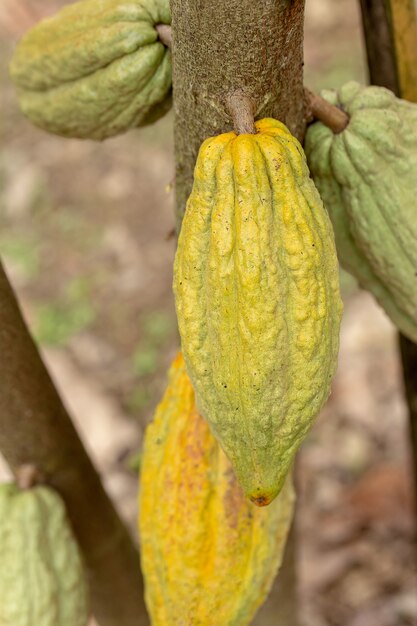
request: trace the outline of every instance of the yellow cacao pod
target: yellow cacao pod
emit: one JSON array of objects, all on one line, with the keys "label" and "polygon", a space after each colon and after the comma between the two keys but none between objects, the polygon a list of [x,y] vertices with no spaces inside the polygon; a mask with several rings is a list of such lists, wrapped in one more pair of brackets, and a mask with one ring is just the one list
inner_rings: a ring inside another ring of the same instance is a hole
[{"label": "yellow cacao pod", "polygon": [[44,486],[38,486],[28,490],[21,490],[14,484],[5,484],[0,486],[0,626],[87,626],[89,614],[88,589],[81,555],[68,520],[64,504],[60,496],[51,488]]},{"label": "yellow cacao pod", "polygon": [[178,355],[171,367],[167,390],[146,433],[140,482],[139,521],[142,567],[145,579],[146,603],[154,626],[244,626],[250,623],[257,609],[266,598],[281,561],[293,510],[293,491],[289,477],[280,495],[270,507],[262,509],[255,507],[244,495],[227,458],[212,435],[207,424],[197,411],[193,391],[182,357]]},{"label": "yellow cacao pod", "polygon": [[329,394],[331,382],[336,368],[342,307],[339,290],[338,269],[332,228],[318,193],[310,177],[302,147],[283,124],[271,118],[256,123],[257,133],[237,136],[232,132],[207,139],[201,146],[194,173],[194,184],[187,206],[178,245],[174,270],[174,291],[183,353],[201,414],[207,419],[231,462],[246,494],[259,505],[266,505],[280,492],[296,451]]}]

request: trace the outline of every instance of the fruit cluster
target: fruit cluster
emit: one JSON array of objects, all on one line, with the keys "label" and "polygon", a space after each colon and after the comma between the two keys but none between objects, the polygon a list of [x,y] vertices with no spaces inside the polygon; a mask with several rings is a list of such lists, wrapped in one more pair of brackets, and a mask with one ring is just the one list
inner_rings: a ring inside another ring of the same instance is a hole
[{"label": "fruit cluster", "polygon": [[[376,298],[402,332],[417,342],[417,221],[415,217],[415,192],[417,177],[417,106],[398,99],[386,89],[349,83],[337,91],[324,91],[322,98],[347,121],[339,128],[324,117],[309,126],[304,150],[282,122],[272,119],[257,120],[253,133],[228,132],[208,139],[201,145],[178,244],[174,268],[174,289],[182,351],[172,363],[167,390],[146,433],[141,476],[139,527],[147,606],[154,626],[247,626],[267,595],[282,558],[293,509],[291,474],[294,456],[329,395],[337,361],[342,310],[336,257]],[[170,108],[172,80],[171,51],[160,33],[170,25],[169,0],[84,0],[68,6],[30,31],[18,45],[10,69],[23,113],[37,125],[58,135],[101,140],[156,120]],[[88,601],[82,563],[59,496],[44,486],[23,493],[9,485],[0,488],[0,623],[39,626],[86,626]]]}]

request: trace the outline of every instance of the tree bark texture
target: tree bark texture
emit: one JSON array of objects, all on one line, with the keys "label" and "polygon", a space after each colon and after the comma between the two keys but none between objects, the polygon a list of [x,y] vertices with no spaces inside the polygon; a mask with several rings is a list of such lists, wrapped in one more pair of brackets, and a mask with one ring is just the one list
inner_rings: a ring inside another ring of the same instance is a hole
[{"label": "tree bark texture", "polygon": [[363,28],[367,53],[370,79],[371,84],[384,86],[390,89],[395,93],[408,100],[417,102],[417,12],[415,0],[360,0],[363,20]]},{"label": "tree bark texture", "polygon": [[413,455],[413,462],[414,484],[415,489],[414,494],[414,500],[416,510],[417,508],[417,345],[401,334],[400,333],[399,338],[400,349],[403,371],[407,404],[410,418],[409,423],[411,448]]},{"label": "tree bark texture", "polygon": [[[414,0],[361,0],[362,12],[371,83],[389,88],[398,96],[417,103],[417,12]],[[417,508],[417,345],[409,339],[400,333],[399,340],[409,418],[410,440],[412,453],[415,493],[415,504]],[[381,55],[381,50],[386,52]]]},{"label": "tree bark texture", "polygon": [[[285,123],[296,137],[302,141],[305,129],[305,118],[303,88],[303,46],[304,0],[229,0],[222,2],[215,0],[171,0],[173,43],[173,79],[175,126],[177,231],[179,231],[187,200],[192,188],[194,167],[200,145],[205,138],[234,129],[229,104],[236,93],[252,102],[256,119],[273,117]],[[282,568],[266,603],[255,620],[254,625],[294,626],[298,625],[295,574],[295,539],[292,533]]]},{"label": "tree bark texture", "polygon": [[303,32],[304,0],[229,0],[221,2],[217,0],[171,0],[173,37],[173,74],[175,125],[177,210],[180,222],[192,185],[193,170],[199,147],[205,138],[231,130],[233,126],[227,107],[227,98],[237,90],[253,100],[257,119],[270,116],[280,120],[301,140],[304,130],[303,75]]},{"label": "tree bark texture", "polygon": [[417,103],[417,5],[415,0],[386,0],[389,7],[389,17],[393,35],[396,63],[396,68],[398,76],[399,90],[401,97]]},{"label": "tree bark texture", "polygon": [[274,582],[269,595],[265,603],[261,606],[256,615],[252,626],[295,626],[298,624],[297,611],[298,604],[297,589],[296,552],[297,546],[295,521],[289,534],[285,550],[284,559],[279,573]]},{"label": "tree bark texture", "polygon": [[90,583],[93,612],[101,626],[145,626],[149,623],[144,605],[142,579],[137,552],[127,531],[114,509],[59,397],[26,326],[4,270],[0,267],[0,450],[15,474],[23,464],[34,464],[46,483],[58,491],[65,501],[70,519],[84,556]]},{"label": "tree bark texture", "polygon": [[371,84],[384,86],[398,94],[399,90],[399,86],[398,75],[396,69],[396,65],[394,43],[390,26],[389,11],[388,3],[383,0],[360,0],[363,30],[367,55],[369,76]]}]

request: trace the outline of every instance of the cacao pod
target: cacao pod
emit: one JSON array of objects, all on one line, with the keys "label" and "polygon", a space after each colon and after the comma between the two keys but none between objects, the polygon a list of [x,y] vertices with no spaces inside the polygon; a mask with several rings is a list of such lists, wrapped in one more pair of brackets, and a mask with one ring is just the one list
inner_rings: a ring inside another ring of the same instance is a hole
[{"label": "cacao pod", "polygon": [[282,558],[293,509],[293,492],[289,477],[278,499],[268,508],[258,509],[244,495],[228,460],[211,433],[208,425],[196,410],[193,390],[180,354],[171,367],[167,390],[146,433],[141,472],[139,515],[142,568],[144,573],[146,602],[154,626],[244,626],[249,624],[257,609],[266,598]]},{"label": "cacao pod", "polygon": [[281,122],[265,119],[256,123],[257,133],[237,135],[232,132],[208,139],[202,144],[195,168],[193,189],[188,201],[179,240],[174,269],[174,289],[179,327],[186,366],[196,393],[197,405],[231,461],[246,494],[259,505],[268,504],[280,491],[296,451],[329,394],[331,381],[336,368],[342,307],[339,291],[338,268],[331,225],[309,173],[302,147]]},{"label": "cacao pod", "polygon": [[11,63],[10,72],[17,89],[21,110],[33,123],[50,132],[64,136],[101,140],[156,120],[167,111],[171,103],[171,53],[159,40],[155,25],[170,23],[169,0],[84,0],[65,7],[55,16],[42,21],[26,34],[18,45]]},{"label": "cacao pod", "polygon": [[79,550],[66,517],[65,507],[59,495],[47,486],[37,486],[32,489],[22,491],[14,484],[3,484],[0,489],[0,626],[86,626],[88,619],[88,597],[86,579]]},{"label": "cacao pod", "polygon": [[344,109],[350,116],[349,124],[341,133],[335,134],[320,121],[309,126],[306,138],[306,152],[313,177],[333,223],[338,254],[342,266],[354,276],[362,287],[370,291],[399,329],[412,340],[417,341],[417,215],[416,204],[417,182],[417,105],[396,98],[393,93],[382,87],[363,87],[351,81],[337,91],[324,91],[322,96],[331,103]]}]

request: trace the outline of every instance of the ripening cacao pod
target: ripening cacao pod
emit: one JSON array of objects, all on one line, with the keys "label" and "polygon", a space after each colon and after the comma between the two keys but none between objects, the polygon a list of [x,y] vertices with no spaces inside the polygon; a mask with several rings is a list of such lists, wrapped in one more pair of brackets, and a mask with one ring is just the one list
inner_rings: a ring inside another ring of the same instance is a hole
[{"label": "ripening cacao pod", "polygon": [[11,76],[17,87],[20,109],[33,123],[50,132],[63,136],[101,140],[156,120],[167,111],[171,103],[171,53],[158,39],[157,24],[170,24],[169,0],[84,0],[65,7],[54,17],[43,20],[25,35],[17,47],[10,68]]},{"label": "ripening cacao pod", "polygon": [[281,494],[270,507],[262,509],[256,507],[245,497],[228,460],[210,431],[208,424],[199,414],[195,405],[194,394],[181,354],[171,366],[167,390],[146,433],[141,470],[139,516],[142,567],[145,580],[145,599],[154,626],[244,626],[250,623],[257,609],[266,598],[282,558],[293,509],[293,492],[290,477],[286,482]]},{"label": "ripening cacao pod", "polygon": [[339,291],[338,268],[331,225],[309,173],[302,147],[281,122],[265,119],[256,123],[257,133],[238,135],[232,132],[208,139],[202,144],[195,168],[193,189],[187,204],[175,261],[174,280],[177,313],[185,362],[195,391],[199,411],[207,420],[230,460],[247,496],[260,505],[268,504],[281,490],[296,451],[329,394],[332,378],[336,368],[342,307]]},{"label": "ripening cacao pod", "polygon": [[86,626],[89,617],[87,585],[81,557],[78,547],[66,516],[65,506],[59,495],[48,487],[38,486],[28,490],[21,490],[14,484],[0,485],[0,626]]},{"label": "ripening cacao pod", "polygon": [[356,278],[361,286],[370,291],[399,329],[412,340],[417,341],[417,210],[416,206],[417,184],[417,105],[396,98],[393,93],[382,87],[363,87],[355,82],[349,82],[337,91],[326,91],[321,94],[327,101],[344,109],[350,117],[349,125],[337,135],[320,121],[309,126],[306,138],[306,153],[312,174],[334,226],[337,249],[341,264]]}]

